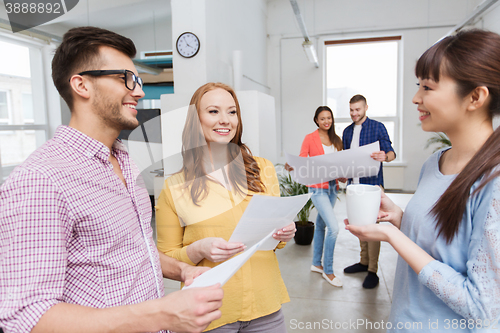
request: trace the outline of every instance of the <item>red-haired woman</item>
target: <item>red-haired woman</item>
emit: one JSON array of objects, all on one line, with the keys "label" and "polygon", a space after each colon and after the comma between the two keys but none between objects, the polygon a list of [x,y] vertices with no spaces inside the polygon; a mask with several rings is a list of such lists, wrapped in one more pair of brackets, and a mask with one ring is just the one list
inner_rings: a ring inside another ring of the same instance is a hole
[{"label": "red-haired woman", "polygon": [[[274,166],[268,160],[253,156],[250,151],[242,142],[242,126],[240,108],[235,92],[229,86],[219,83],[208,83],[197,90],[192,97],[182,139],[183,166],[180,172],[167,179],[163,190],[159,198],[156,215],[159,250],[172,257],[192,265],[213,267],[245,249],[243,244],[227,242],[248,204],[253,194],[279,196],[279,186]],[[257,251],[224,286],[224,297],[221,318],[211,323],[207,329],[211,332],[239,332],[256,331],[281,333],[287,331],[280,305],[290,300],[281,276],[275,251]],[[277,248],[281,248],[295,235],[295,224],[290,225],[276,232],[273,237],[281,242]]]},{"label": "red-haired woman", "polygon": [[469,30],[444,38],[425,52],[418,61],[416,67],[419,88],[413,99],[424,131],[443,132],[449,137],[453,147],[434,153],[423,165],[417,190],[404,212],[383,194],[379,220],[392,222],[361,227],[346,225],[347,229],[364,241],[379,240],[389,242],[399,254],[391,313],[388,325],[389,331],[415,332],[415,323],[420,329],[436,332],[460,331],[469,332],[491,332],[498,324],[500,317],[500,199],[500,129],[493,131],[492,118],[500,113],[500,35],[482,30]]}]

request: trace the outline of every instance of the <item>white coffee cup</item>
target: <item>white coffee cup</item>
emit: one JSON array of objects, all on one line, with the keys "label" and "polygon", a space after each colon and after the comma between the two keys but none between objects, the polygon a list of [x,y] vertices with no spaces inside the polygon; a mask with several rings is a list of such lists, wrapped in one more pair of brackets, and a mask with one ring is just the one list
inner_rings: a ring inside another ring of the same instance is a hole
[{"label": "white coffee cup", "polygon": [[346,205],[349,224],[359,226],[367,225],[376,223],[380,207],[381,195],[381,189],[379,186],[360,184],[352,184],[347,186],[346,191]]}]

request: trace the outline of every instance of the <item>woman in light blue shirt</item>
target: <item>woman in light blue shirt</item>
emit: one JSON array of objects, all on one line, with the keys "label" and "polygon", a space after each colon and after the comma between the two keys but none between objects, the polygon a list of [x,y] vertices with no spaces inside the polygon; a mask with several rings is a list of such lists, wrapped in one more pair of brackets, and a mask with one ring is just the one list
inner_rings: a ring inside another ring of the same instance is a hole
[{"label": "woman in light blue shirt", "polygon": [[416,67],[419,88],[413,99],[417,107],[423,131],[444,132],[452,142],[452,148],[442,150],[432,155],[423,166],[417,190],[404,212],[383,194],[378,221],[392,222],[361,227],[346,225],[347,229],[364,241],[380,240],[389,242],[399,254],[395,280],[393,304],[389,321],[385,327],[391,332],[413,332],[420,331],[443,332],[500,332],[500,167],[500,129],[493,131],[492,118],[500,113],[500,35],[482,30],[468,30],[445,38],[428,49],[418,60]]}]

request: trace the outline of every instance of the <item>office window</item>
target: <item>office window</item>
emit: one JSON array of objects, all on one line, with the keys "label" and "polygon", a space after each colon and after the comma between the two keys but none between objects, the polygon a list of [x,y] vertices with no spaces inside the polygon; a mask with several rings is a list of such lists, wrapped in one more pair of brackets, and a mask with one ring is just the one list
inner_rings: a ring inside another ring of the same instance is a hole
[{"label": "office window", "polygon": [[[48,129],[44,98],[44,87],[42,59],[40,46],[12,40],[2,37],[0,41],[0,89],[0,184],[6,178],[15,167],[23,162],[33,151],[47,140]],[[35,110],[34,105],[38,105]]]},{"label": "office window", "polygon": [[23,115],[23,119],[25,124],[32,124],[34,123],[33,102],[32,94],[30,93],[22,93],[22,101]]},{"label": "office window", "polygon": [[8,124],[10,121],[10,113],[8,99],[8,92],[6,91],[0,91],[0,124]]},{"label": "office window", "polygon": [[398,106],[399,92],[398,88],[399,76],[399,50],[400,36],[377,38],[330,41],[325,41],[326,53],[326,103],[334,113],[336,125],[336,131],[340,136],[344,128],[352,123],[349,113],[349,99],[356,94],[362,94],[367,100],[368,108],[367,117],[383,122],[387,130],[397,154],[399,153],[399,110]]}]

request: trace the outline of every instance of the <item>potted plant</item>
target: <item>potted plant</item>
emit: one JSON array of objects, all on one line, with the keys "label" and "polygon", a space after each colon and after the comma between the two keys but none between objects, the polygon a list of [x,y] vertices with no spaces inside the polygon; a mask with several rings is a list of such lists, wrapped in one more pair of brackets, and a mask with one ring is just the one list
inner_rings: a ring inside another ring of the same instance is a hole
[{"label": "potted plant", "polygon": [[[297,215],[297,221],[295,222],[297,230],[294,239],[296,244],[301,245],[310,245],[313,239],[314,233],[314,223],[308,220],[314,206],[310,198]],[[278,177],[281,196],[294,196],[308,193],[308,189],[307,186],[300,184],[294,181],[288,171],[282,168],[282,172],[278,172]]]},{"label": "potted plant", "polygon": [[435,144],[439,145],[432,151],[435,152],[446,147],[452,146],[451,145],[451,143],[449,139],[445,134],[440,132],[435,134],[430,138],[428,139],[426,144],[425,149],[429,148],[431,145]]}]

